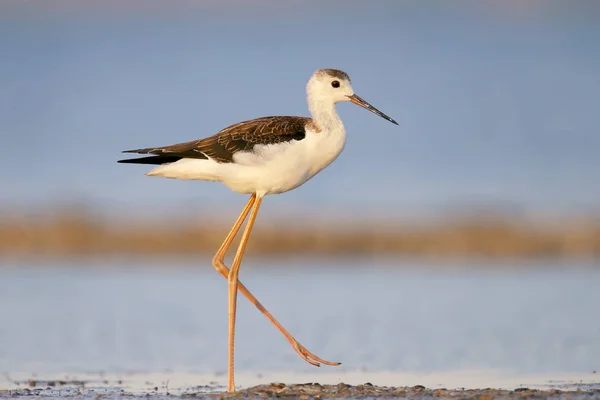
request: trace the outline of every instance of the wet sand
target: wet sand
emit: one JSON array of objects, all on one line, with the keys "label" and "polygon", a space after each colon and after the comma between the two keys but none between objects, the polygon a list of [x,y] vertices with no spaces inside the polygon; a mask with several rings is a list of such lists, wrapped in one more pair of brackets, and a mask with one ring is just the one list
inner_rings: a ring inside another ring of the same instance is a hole
[{"label": "wet sand", "polygon": [[0,398],[17,398],[34,396],[56,398],[101,399],[110,399],[118,397],[152,399],[175,398],[223,398],[227,399],[244,398],[288,398],[311,399],[344,398],[379,398],[418,399],[423,398],[454,399],[458,398],[463,399],[600,399],[600,389],[564,391],[558,389],[546,390],[540,390],[525,388],[520,388],[513,390],[487,389],[467,389],[463,390],[429,389],[419,385],[411,387],[387,387],[375,386],[369,383],[354,386],[341,383],[337,385],[322,385],[318,383],[312,383],[288,385],[280,383],[274,383],[242,390],[235,393],[219,393],[203,390],[196,392],[192,390],[180,395],[159,392],[142,394],[131,393],[118,388],[97,390],[66,386],[61,389],[48,388],[44,389],[0,390]]},{"label": "wet sand", "polygon": [[[600,399],[600,380],[595,373],[572,375],[521,375],[501,373],[464,371],[452,373],[427,374],[379,373],[347,372],[339,374],[327,372],[320,381],[295,384],[275,383],[259,384],[241,388],[235,393],[226,393],[224,385],[225,378],[224,374],[176,374],[172,373],[134,374],[81,374],[79,378],[65,375],[63,379],[43,379],[35,377],[26,378],[24,374],[18,374],[18,379],[6,373],[0,380],[0,398],[17,398],[35,396],[50,398],[104,399],[113,398],[141,398],[150,399],[173,398],[272,398],[277,397],[311,399],[340,398],[368,398],[511,399]],[[280,373],[262,374],[241,373],[238,382],[263,382],[272,377],[286,377],[291,381],[317,377],[319,374]],[[354,383],[361,378],[382,382],[395,381],[411,385],[379,385],[366,381]],[[471,386],[478,384],[491,383],[491,385]],[[461,388],[461,382],[469,385]],[[424,385],[412,383],[422,381]]]}]

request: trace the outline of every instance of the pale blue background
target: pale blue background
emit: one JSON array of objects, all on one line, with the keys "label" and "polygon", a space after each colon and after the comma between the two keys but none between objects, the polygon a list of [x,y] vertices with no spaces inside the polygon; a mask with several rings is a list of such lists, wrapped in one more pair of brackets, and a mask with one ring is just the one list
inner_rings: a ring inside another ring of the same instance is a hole
[{"label": "pale blue background", "polygon": [[600,112],[600,7],[598,2],[524,1],[372,1],[240,2],[142,1],[86,3],[65,0],[52,2],[7,0],[0,2],[0,162],[0,205],[32,205],[78,200],[112,212],[174,208],[181,210],[232,204],[236,209],[244,200],[218,184],[173,181],[142,176],[147,167],[116,164],[120,150],[176,143],[210,135],[233,122],[266,115],[307,115],[303,86],[315,68],[338,67],[351,74],[356,92],[400,122],[399,128],[349,103],[338,107],[350,134],[346,150],[333,165],[298,191],[269,199],[269,208],[302,212],[353,211],[360,206],[368,210],[403,213],[475,206],[559,212],[585,212],[598,209],[600,194]]}]

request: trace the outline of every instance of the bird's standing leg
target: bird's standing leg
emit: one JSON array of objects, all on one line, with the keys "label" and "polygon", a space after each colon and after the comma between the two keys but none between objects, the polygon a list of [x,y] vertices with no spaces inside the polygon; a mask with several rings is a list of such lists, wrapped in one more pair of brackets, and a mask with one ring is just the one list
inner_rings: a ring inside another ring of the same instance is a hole
[{"label": "bird's standing leg", "polygon": [[[262,314],[266,316],[269,320],[284,336],[289,342],[297,353],[306,361],[311,364],[320,367],[320,363],[333,366],[341,365],[337,362],[330,362],[323,359],[310,352],[295,339],[272,315],[238,279],[238,289]],[[228,279],[230,270],[224,263],[224,258],[227,252],[253,205],[256,199],[256,195],[252,194],[246,205],[219,249],[213,259],[213,265],[218,272],[224,277]]]},{"label": "bird's standing leg", "polygon": [[235,389],[234,382],[234,348],[235,326],[237,299],[237,294],[239,283],[238,279],[239,271],[244,252],[262,201],[262,196],[256,196],[249,218],[241,238],[238,248],[228,275],[229,312],[229,357],[228,380],[228,391],[232,393]]}]

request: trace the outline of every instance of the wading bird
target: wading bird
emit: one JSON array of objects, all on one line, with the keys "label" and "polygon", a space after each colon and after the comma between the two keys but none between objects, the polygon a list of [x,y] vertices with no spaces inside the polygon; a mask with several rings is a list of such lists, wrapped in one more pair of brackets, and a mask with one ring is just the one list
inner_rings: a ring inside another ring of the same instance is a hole
[{"label": "wading bird", "polygon": [[[220,181],[234,191],[243,194],[250,194],[249,200],[213,259],[213,265],[228,281],[229,342],[228,363],[228,391],[234,391],[234,342],[237,296],[238,290],[268,318],[286,338],[298,354],[307,362],[316,366],[323,364],[334,366],[341,364],[324,360],[310,352],[295,339],[269,312],[238,279],[240,263],[264,195],[285,193],[302,185],[335,160],[343,150],[346,138],[345,128],[335,108],[336,103],[349,101],[366,109],[397,125],[397,122],[374,107],[354,93],[349,76],[345,72],[334,69],[318,69],[307,83],[307,100],[312,118],[296,116],[274,116],[259,118],[234,124],[207,138],[168,146],[128,150],[123,153],[150,154],[145,157],[122,160],[118,162],[126,163],[157,165],[145,175],[188,180]],[[250,215],[230,270],[224,263],[225,255],[246,218]]]}]

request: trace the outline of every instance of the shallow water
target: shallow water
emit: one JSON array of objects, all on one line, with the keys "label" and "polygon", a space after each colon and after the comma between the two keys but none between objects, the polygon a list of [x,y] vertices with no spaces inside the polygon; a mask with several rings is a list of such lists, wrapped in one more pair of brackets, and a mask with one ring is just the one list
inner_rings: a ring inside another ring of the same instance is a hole
[{"label": "shallow water", "polygon": [[[343,363],[341,367],[316,369],[301,360],[277,331],[240,295],[236,342],[236,364],[238,371],[250,373],[276,371],[323,373],[350,371],[376,372],[391,371],[418,373],[465,370],[505,370],[520,373],[589,373],[600,368],[600,320],[598,316],[600,272],[591,261],[563,264],[551,261],[494,263],[483,261],[453,263],[364,259],[344,260],[261,260],[249,258],[241,270],[241,279],[303,345],[321,357]],[[210,266],[209,260],[163,260],[147,261],[76,262],[51,265],[37,262],[0,269],[0,371],[19,373],[149,372],[172,371],[219,375],[227,370],[227,283]]]}]

